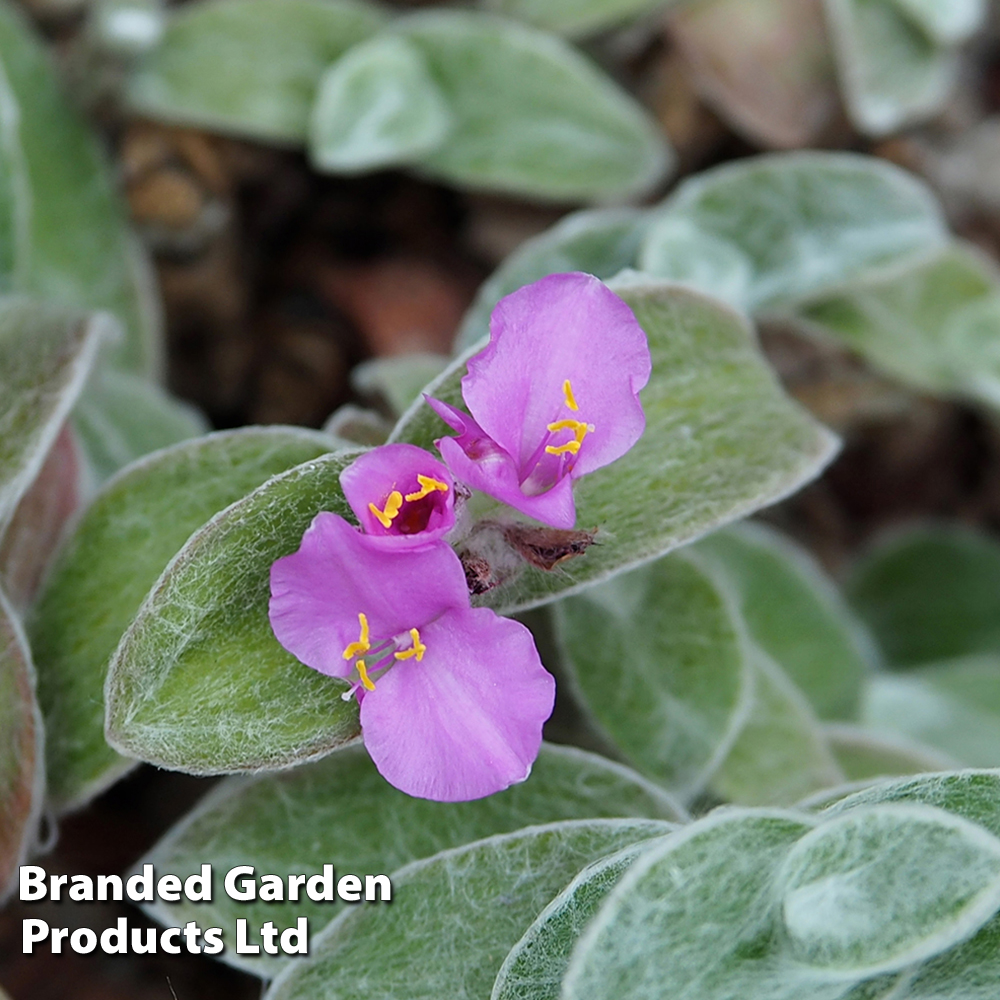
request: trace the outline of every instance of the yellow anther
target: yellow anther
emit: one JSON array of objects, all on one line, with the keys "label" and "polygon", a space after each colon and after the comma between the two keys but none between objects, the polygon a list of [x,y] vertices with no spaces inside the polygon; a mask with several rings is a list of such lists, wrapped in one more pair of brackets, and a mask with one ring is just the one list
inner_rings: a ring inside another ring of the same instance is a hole
[{"label": "yellow anther", "polygon": [[369,678],[365,662],[362,660],[357,660],[356,665],[362,685],[367,691],[375,691],[375,683]]},{"label": "yellow anther", "polygon": [[365,613],[359,613],[360,633],[359,640],[348,645],[343,652],[343,659],[348,660],[365,653],[370,649],[370,638],[368,622]]},{"label": "yellow anther", "polygon": [[410,502],[419,500],[436,491],[447,492],[448,488],[447,484],[427,476],[417,474],[417,478],[420,488],[418,491],[405,495],[405,501]]},{"label": "yellow anther", "polygon": [[422,660],[427,648],[421,641],[418,629],[410,628],[410,635],[413,642],[413,646],[406,650],[394,652],[395,658],[399,660],[406,660],[415,657],[418,662]]},{"label": "yellow anther", "polygon": [[563,390],[566,404],[568,408],[574,411],[578,411],[579,408],[575,400],[569,378],[563,382]]},{"label": "yellow anther", "polygon": [[577,454],[581,446],[581,442],[575,439],[559,446],[546,446],[545,452],[552,455],[561,455],[566,453]]},{"label": "yellow anther", "polygon": [[551,432],[554,432],[565,429],[572,429],[576,434],[580,435],[585,434],[587,430],[592,429],[591,426],[574,419],[563,419],[565,420],[556,421],[547,425],[547,429]]},{"label": "yellow anther", "polygon": [[394,490],[389,495],[385,502],[384,510],[380,510],[374,503],[369,503],[369,509],[373,514],[385,528],[389,528],[395,518],[399,514],[403,501],[403,497],[401,493]]}]

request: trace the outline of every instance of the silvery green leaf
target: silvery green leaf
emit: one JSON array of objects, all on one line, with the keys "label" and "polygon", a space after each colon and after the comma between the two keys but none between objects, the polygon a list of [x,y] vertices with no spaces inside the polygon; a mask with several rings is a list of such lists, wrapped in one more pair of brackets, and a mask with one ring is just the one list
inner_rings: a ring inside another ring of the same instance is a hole
[{"label": "silvery green leaf", "polygon": [[[172,872],[185,877],[209,862],[218,873],[240,864],[252,864],[259,873],[319,873],[324,863],[335,863],[338,872],[390,872],[414,860],[491,835],[534,824],[569,819],[626,816],[679,819],[683,816],[662,791],[625,767],[575,748],[544,744],[527,781],[487,798],[465,803],[439,803],[410,797],[394,789],[378,774],[363,747],[348,747],[317,762],[273,775],[228,779],[211,793],[142,860],[153,863],[158,872]],[[326,903],[296,902],[237,903],[219,891],[210,903],[154,903],[146,911],[164,924],[182,926],[188,919],[224,927],[227,940],[235,940],[235,920],[247,917],[251,929],[250,941],[257,941],[256,929],[269,919],[281,928],[294,925],[298,915],[308,915],[311,934],[315,935],[341,910]],[[273,976],[289,962],[280,956],[240,956],[228,948],[222,959],[260,976]]]},{"label": "silvery green leaf", "polygon": [[952,769],[957,762],[938,750],[910,739],[853,725],[835,724],[824,727],[824,736],[840,767],[849,782]]},{"label": "silvery green leaf", "polygon": [[690,549],[677,552],[553,604],[557,640],[569,679],[590,716],[613,743],[638,769],[688,798],[697,793],[730,750],[748,716],[753,684],[751,653],[732,597]]},{"label": "silvery green leaf", "polygon": [[[830,460],[838,441],[786,395],[761,355],[746,321],[722,304],[685,289],[649,280],[617,289],[648,335],[653,364],[652,376],[641,397],[646,417],[645,433],[633,450],[611,465],[575,483],[578,526],[607,533],[607,540],[550,572],[532,567],[486,594],[482,601],[500,612],[539,605],[651,559],[788,495],[814,476]],[[428,447],[448,428],[420,402],[403,415],[391,438]],[[459,358],[425,391],[454,405],[461,405],[460,380],[465,371],[465,358]]]},{"label": "silvery green leaf", "polygon": [[82,445],[89,470],[98,481],[106,479],[120,469],[148,453],[208,433],[208,423],[196,408],[174,397],[151,381],[127,373],[105,368],[95,372],[74,408],[73,425]]},{"label": "silvery green leaf", "polygon": [[484,1000],[503,959],[541,910],[583,867],[630,844],[663,835],[673,828],[664,822],[612,819],[569,821],[534,827],[478,841],[413,863],[392,874],[394,905],[357,907],[339,916],[313,942],[309,959],[291,965],[273,983],[266,1000],[370,1000],[374,996],[404,996],[411,1000]]},{"label": "silvery green leaf", "polygon": [[456,351],[469,348],[488,335],[490,313],[501,298],[523,286],[553,273],[582,271],[606,280],[633,264],[645,229],[648,213],[624,208],[581,211],[568,215],[549,230],[528,240],[509,256],[480,288],[472,305],[465,316],[456,339]]},{"label": "silvery green leaf", "polygon": [[355,46],[327,69],[320,80],[317,97],[310,116],[309,147],[311,161],[317,169],[335,173],[354,173],[407,163],[438,148],[444,142],[453,122],[449,108],[419,49],[397,36],[386,33]]},{"label": "silvery green leaf", "polygon": [[978,653],[1000,653],[1000,545],[989,536],[957,525],[929,525],[905,530],[883,540],[856,564],[846,586],[846,596],[860,617],[867,623],[890,665],[903,668]]},{"label": "silvery green leaf", "polygon": [[575,946],[563,985],[562,1000],[660,1000],[679,996],[687,1000],[839,1000],[851,996],[852,981],[831,982],[829,975],[791,961],[782,952],[773,899],[773,873],[795,843],[813,827],[814,821],[802,814],[759,809],[719,810],[678,832],[637,858]]},{"label": "silvery green leaf", "polygon": [[151,587],[189,536],[225,507],[238,500],[272,476],[330,450],[327,438],[310,430],[275,427],[222,432],[174,446],[135,463],[110,480],[91,503],[49,575],[31,616],[30,630],[39,679],[39,699],[47,722],[49,795],[59,810],[79,806],[130,769],[135,762],[120,757],[105,741],[103,691],[107,664]]},{"label": "silvery green leaf", "polygon": [[170,11],[160,43],[142,58],[128,82],[127,97],[133,109],[151,117],[274,142],[300,144],[306,140],[310,112],[322,74],[340,56],[375,33],[386,19],[378,7],[356,0],[199,0]]},{"label": "silvery green leaf", "polygon": [[744,725],[725,758],[712,776],[710,789],[725,800],[742,805],[790,804],[817,790],[842,783],[844,778],[826,741],[820,724],[804,696],[767,654],[758,649],[750,661],[753,668],[753,696]]},{"label": "silvery green leaf", "polygon": [[415,353],[370,359],[355,366],[351,373],[351,385],[361,396],[374,397],[385,404],[397,419],[420,395],[425,386],[440,374],[449,365],[449,358],[443,355],[428,353]]},{"label": "silvery green leaf", "polygon": [[840,595],[833,583],[807,551],[765,525],[746,523],[715,533],[698,544],[698,551],[713,561],[739,595],[740,610],[755,642],[772,657],[809,700],[817,714],[824,719],[850,719],[856,714],[864,679],[878,660],[873,644]]},{"label": "silvery green leaf", "polygon": [[[662,216],[687,222],[700,239],[711,238],[750,260],[753,277],[746,304],[754,311],[765,310],[855,280],[875,268],[945,244],[948,231],[934,196],[919,180],[883,160],[848,153],[800,152],[792,154],[773,154],[737,161],[702,173],[684,181],[662,206]],[[640,252],[640,259],[657,258],[656,234],[665,230],[654,226]]]},{"label": "silvery green leaf", "polygon": [[944,104],[956,79],[957,59],[954,51],[929,37],[900,0],[825,0],[828,21],[838,65],[840,81],[848,113],[857,129],[869,135],[879,136],[892,132],[907,124],[930,116]]},{"label": "silvery green leaf", "polygon": [[855,978],[896,971],[939,954],[972,936],[1000,908],[1000,841],[982,827],[934,806],[910,803],[887,803],[847,810],[806,834],[791,850],[781,866],[777,877],[784,929],[792,956],[805,965]]},{"label": "silvery green leaf", "polygon": [[633,862],[643,851],[651,848],[650,841],[630,846],[585,868],[540,914],[505,958],[493,986],[490,1000],[559,1000],[560,990],[572,949],[589,921],[595,916],[607,895],[617,884]]},{"label": "silvery green leaf", "polygon": [[896,7],[914,21],[933,39],[942,45],[954,45],[966,40],[977,31],[984,21],[987,11],[985,0],[906,0],[892,0]]},{"label": "silvery green leaf", "polygon": [[968,245],[955,244],[858,279],[842,291],[820,296],[796,309],[797,319],[861,354],[873,366],[919,390],[976,399],[994,407],[1000,405],[1000,279],[996,264]]},{"label": "silvery green leaf", "polygon": [[680,54],[698,95],[731,126],[757,146],[793,149],[813,145],[836,111],[837,95],[821,0],[703,0],[675,5],[668,15],[669,38]]},{"label": "silvery green leaf", "polygon": [[107,328],[103,321],[87,319],[79,313],[17,297],[0,297],[0,527],[4,526],[38,473],[64,422],[81,391]]},{"label": "silvery green leaf", "polygon": [[948,756],[956,763],[981,767],[1000,766],[1000,655],[969,657],[955,661],[918,667],[901,674],[876,674],[868,683],[860,715],[862,724],[878,732],[886,732],[924,743]]},{"label": "silvery green leaf", "polygon": [[620,25],[660,7],[676,5],[684,0],[480,0],[479,6],[567,37],[578,38],[594,34]]},{"label": "silvery green leaf", "polygon": [[357,447],[373,447],[385,443],[394,425],[380,413],[371,409],[365,409],[352,404],[345,404],[337,409],[324,424],[322,430],[338,443],[338,447],[346,448]]},{"label": "silvery green leaf", "polygon": [[34,678],[28,646],[16,615],[0,591],[0,901],[4,900],[12,889],[18,871],[34,841],[44,793],[43,725],[35,697]]},{"label": "silvery green leaf", "polygon": [[447,182],[558,201],[631,197],[646,192],[670,171],[674,157],[658,124],[627,92],[620,88],[582,54],[558,38],[517,23],[478,12],[452,9],[420,12],[398,20],[389,28],[421,52],[452,113],[452,127],[442,145],[420,159],[417,165],[422,172]]},{"label": "silvery green leaf", "polygon": [[194,534],[171,561],[139,609],[110,662],[105,689],[105,732],[109,743],[119,752],[171,768],[199,774],[280,769],[322,756],[358,737],[357,706],[340,698],[347,685],[303,665],[277,643],[268,620],[269,572],[274,560],[297,549],[305,530],[320,510],[349,514],[339,486],[339,472],[356,457],[356,452],[339,452],[304,463],[276,476],[218,514]]},{"label": "silvery green leaf", "polygon": [[128,232],[125,212],[99,144],[65,96],[46,51],[16,4],[0,4],[0,282],[0,290],[30,295],[83,311],[108,309],[122,324],[126,336],[108,352],[117,366],[154,376],[161,369],[162,353],[159,308],[145,254]]}]

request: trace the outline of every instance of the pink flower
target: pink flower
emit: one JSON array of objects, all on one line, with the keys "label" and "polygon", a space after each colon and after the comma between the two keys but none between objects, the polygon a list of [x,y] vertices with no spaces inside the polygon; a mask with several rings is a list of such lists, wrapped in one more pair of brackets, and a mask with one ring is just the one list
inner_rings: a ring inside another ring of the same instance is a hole
[{"label": "pink flower", "polygon": [[406,444],[391,444],[378,447],[362,455],[341,473],[340,481],[346,499],[366,534],[378,537],[394,537],[422,544],[439,539],[455,526],[454,482],[446,467],[421,448]]},{"label": "pink flower", "polygon": [[646,336],[628,306],[597,279],[584,273],[550,275],[501,299],[491,317],[489,346],[468,361],[468,372],[462,381],[462,394],[470,414],[430,397],[427,402],[459,435],[435,442],[455,479],[488,494],[531,517],[558,528],[572,528],[576,520],[571,481],[607,465],[626,453],[642,435],[646,421],[637,395],[647,382],[652,367]]},{"label": "pink flower", "polygon": [[338,515],[323,512],[314,519],[297,552],[276,561],[271,568],[270,624],[279,642],[302,662],[325,674],[352,680],[346,696],[357,695],[365,744],[378,770],[391,784],[410,795],[442,801],[462,801],[486,796],[526,779],[540,747],[542,728],[554,705],[554,680],[541,663],[528,629],[487,609],[471,609],[464,571],[454,551],[442,540],[424,545],[386,545],[383,539],[364,535]]}]

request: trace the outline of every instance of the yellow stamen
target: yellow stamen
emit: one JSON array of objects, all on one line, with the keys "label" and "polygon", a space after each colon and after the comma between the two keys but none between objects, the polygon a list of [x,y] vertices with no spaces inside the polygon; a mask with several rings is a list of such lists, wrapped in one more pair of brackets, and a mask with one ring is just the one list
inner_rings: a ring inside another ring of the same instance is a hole
[{"label": "yellow stamen", "polygon": [[402,660],[406,660],[415,657],[418,662],[422,660],[427,648],[421,641],[418,629],[410,628],[410,635],[414,645],[410,649],[394,652],[395,659]]},{"label": "yellow stamen", "polygon": [[369,678],[364,660],[357,660],[356,665],[360,678],[362,686],[369,691],[375,691],[375,683]]},{"label": "yellow stamen", "polygon": [[552,432],[569,429],[574,431],[574,440],[558,446],[547,446],[545,450],[547,454],[558,455],[568,453],[577,454],[586,434],[595,430],[594,425],[571,419],[564,419],[547,424],[547,429]]},{"label": "yellow stamen", "polygon": [[368,622],[365,613],[359,613],[360,633],[359,640],[348,645],[343,652],[343,659],[348,660],[365,653],[370,649],[370,638]]},{"label": "yellow stamen", "polygon": [[403,501],[403,497],[401,493],[395,490],[391,492],[386,500],[384,510],[380,510],[374,503],[369,503],[369,509],[373,514],[385,528],[389,528],[395,517],[399,514]]},{"label": "yellow stamen", "polygon": [[559,446],[547,446],[544,451],[549,454],[558,456],[566,453],[577,454],[581,446],[581,442],[577,440],[573,440]]},{"label": "yellow stamen", "polygon": [[410,502],[419,500],[436,491],[447,492],[448,488],[447,484],[427,476],[417,474],[417,478],[420,488],[418,491],[405,495],[405,501]]},{"label": "yellow stamen", "polygon": [[571,384],[569,379],[564,381],[563,386],[565,401],[568,408],[574,411],[578,411],[579,408],[575,400],[572,389]]}]

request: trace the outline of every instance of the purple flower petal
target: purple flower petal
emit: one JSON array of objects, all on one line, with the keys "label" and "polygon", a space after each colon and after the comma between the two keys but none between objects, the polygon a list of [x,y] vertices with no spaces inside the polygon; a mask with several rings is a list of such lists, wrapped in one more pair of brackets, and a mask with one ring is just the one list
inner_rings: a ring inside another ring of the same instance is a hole
[{"label": "purple flower petal", "polygon": [[427,402],[436,413],[458,433],[458,437],[438,439],[435,443],[455,477],[472,489],[482,491],[532,518],[559,528],[572,528],[575,523],[575,507],[570,479],[566,477],[544,493],[527,495],[519,482],[517,466],[511,456],[486,435],[473,419],[450,405],[428,397]]},{"label": "purple flower petal", "polygon": [[326,674],[346,677],[353,671],[353,661],[342,658],[345,649],[359,638],[359,613],[366,615],[372,638],[387,639],[434,620],[449,608],[468,608],[469,596],[463,567],[455,552],[445,543],[413,548],[395,544],[395,540],[366,536],[338,515],[322,511],[304,534],[299,551],[277,560],[271,567],[271,594],[269,613],[272,629],[280,644],[305,664]]},{"label": "purple flower petal", "polygon": [[347,500],[366,534],[381,537],[389,536],[423,544],[439,539],[454,527],[454,482],[446,467],[423,449],[407,444],[391,444],[376,448],[362,455],[341,473],[340,482]]},{"label": "purple flower petal", "polygon": [[[641,436],[646,422],[637,395],[649,379],[651,364],[647,339],[629,307],[595,277],[581,273],[550,275],[503,298],[491,316],[491,340],[485,349],[470,360],[462,385],[463,398],[481,429],[516,460],[523,483],[547,440],[558,445],[573,438],[569,430],[551,434],[548,425],[569,418],[594,427],[585,437],[570,474],[576,478],[608,464],[627,452]],[[568,406],[564,387],[568,381],[577,409]]]},{"label": "purple flower petal", "polygon": [[421,661],[412,658],[398,663],[376,680],[375,690],[367,692],[361,704],[361,723],[366,747],[381,774],[394,786],[411,795],[441,801],[464,801],[492,794],[527,778],[540,746],[543,723],[551,713],[554,700],[554,679],[542,666],[529,631],[517,622],[499,617],[487,609],[451,609],[419,632],[426,649]]}]

